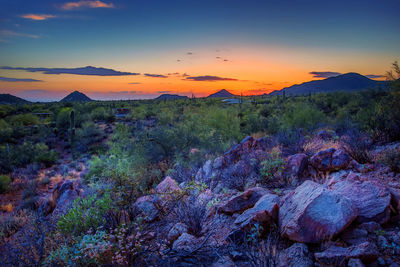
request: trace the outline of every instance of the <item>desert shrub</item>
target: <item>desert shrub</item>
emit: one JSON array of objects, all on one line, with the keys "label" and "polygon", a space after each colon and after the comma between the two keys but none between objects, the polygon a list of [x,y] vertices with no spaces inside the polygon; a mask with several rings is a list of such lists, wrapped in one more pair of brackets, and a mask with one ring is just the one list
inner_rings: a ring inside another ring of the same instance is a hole
[{"label": "desert shrub", "polygon": [[39,118],[36,116],[32,114],[26,113],[28,114],[21,114],[13,116],[10,119],[10,123],[14,125],[22,125],[26,126],[38,124],[39,122]]},{"label": "desert shrub", "polygon": [[102,107],[98,107],[91,111],[90,116],[92,120],[96,120],[109,122],[113,122],[115,118],[115,117],[111,109],[109,108]]},{"label": "desert shrub", "polygon": [[393,172],[400,173],[400,149],[388,149],[388,150],[384,152],[379,161],[384,164],[390,167],[390,168]]},{"label": "desert shrub", "polygon": [[342,138],[343,146],[344,150],[354,159],[358,162],[364,164],[370,162],[369,150],[371,149],[372,143],[369,137],[364,133],[356,129],[349,129]]},{"label": "desert shrub", "polygon": [[287,130],[282,130],[278,132],[275,136],[279,144],[284,148],[287,153],[292,154],[302,152],[303,146],[305,141],[304,138],[302,129],[289,129]]},{"label": "desert shrub", "polygon": [[76,148],[78,152],[83,153],[88,151],[89,150],[89,146],[99,142],[104,139],[103,138],[103,132],[92,122],[85,122],[80,129],[77,130],[76,135],[74,139],[75,145],[74,143],[74,148]]},{"label": "desert shrub", "polygon": [[58,250],[52,251],[49,255],[45,260],[43,264],[45,266],[89,266],[110,265],[111,261],[112,249],[110,241],[108,239],[108,234],[104,231],[98,231],[93,234],[89,233],[85,235],[75,244],[71,246],[63,245]]},{"label": "desert shrub", "polygon": [[37,189],[38,185],[38,181],[36,180],[32,180],[28,182],[25,188],[22,193],[22,199],[26,199],[34,197],[38,195]]},{"label": "desert shrub", "polygon": [[10,187],[11,180],[9,176],[5,175],[0,175],[0,193],[3,193],[8,191]]},{"label": "desert shrub", "polygon": [[195,236],[201,236],[202,231],[206,213],[206,203],[198,203],[196,196],[189,196],[188,198],[179,202],[176,209],[176,214],[179,221],[187,225],[189,233]]},{"label": "desert shrub", "polygon": [[25,210],[21,210],[10,216],[0,216],[0,238],[6,238],[11,236],[18,231],[31,220],[31,214],[29,211]]},{"label": "desert shrub", "polygon": [[282,125],[283,129],[295,129],[300,128],[310,130],[317,128],[321,123],[326,123],[327,118],[323,112],[315,107],[308,104],[298,103],[290,106],[287,109],[281,116]]},{"label": "desert shrub", "polygon": [[49,149],[45,144],[41,143],[40,144],[36,144],[34,150],[35,150],[34,154],[35,152],[34,162],[41,163],[42,163],[47,167],[49,167],[55,163],[58,159],[58,154],[57,152],[53,150],[49,150]]},{"label": "desert shrub", "polygon": [[70,128],[70,119],[71,109],[69,108],[62,108],[57,115],[56,123],[58,131],[63,132],[61,131],[65,131]]},{"label": "desert shrub", "polygon": [[0,122],[0,143],[3,143],[8,141],[8,140],[12,135],[13,130],[11,126],[4,120],[1,119]]},{"label": "desert shrub", "polygon": [[86,199],[77,198],[74,202],[73,207],[69,210],[67,214],[61,216],[57,224],[58,229],[64,234],[80,234],[86,232],[90,229],[95,229],[105,223],[105,217],[107,213],[111,210],[112,206],[112,201],[109,193],[105,193],[101,198],[97,198],[97,195],[88,196]]},{"label": "desert shrub", "polygon": [[267,159],[261,162],[261,167],[260,172],[263,177],[268,180],[281,176],[284,169],[285,163],[279,152],[274,151],[267,155]]}]

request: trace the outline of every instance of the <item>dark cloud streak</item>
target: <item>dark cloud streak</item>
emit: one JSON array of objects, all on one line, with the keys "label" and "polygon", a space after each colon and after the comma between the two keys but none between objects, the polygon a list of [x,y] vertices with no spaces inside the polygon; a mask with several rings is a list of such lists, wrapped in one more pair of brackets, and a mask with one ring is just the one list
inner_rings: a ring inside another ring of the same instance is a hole
[{"label": "dark cloud streak", "polygon": [[238,79],[230,78],[226,78],[215,76],[206,75],[204,76],[191,76],[186,78],[185,80],[198,81],[238,81]]},{"label": "dark cloud streak", "polygon": [[80,75],[103,76],[119,76],[136,75],[140,75],[140,73],[123,72],[105,68],[99,67],[101,68],[90,66],[83,67],[77,68],[43,68],[21,67],[14,67],[4,66],[0,68],[0,69],[13,70],[21,70],[29,72],[40,72],[46,74],[67,74]]},{"label": "dark cloud streak", "polygon": [[325,71],[321,72],[315,71],[311,71],[313,72],[309,72],[309,74],[313,75],[314,78],[326,78],[333,77],[343,74],[338,72]]},{"label": "dark cloud streak", "polygon": [[19,78],[12,78],[4,77],[0,77],[0,81],[11,82],[44,82],[41,80],[33,79],[25,78],[27,79],[21,78],[23,79]]}]

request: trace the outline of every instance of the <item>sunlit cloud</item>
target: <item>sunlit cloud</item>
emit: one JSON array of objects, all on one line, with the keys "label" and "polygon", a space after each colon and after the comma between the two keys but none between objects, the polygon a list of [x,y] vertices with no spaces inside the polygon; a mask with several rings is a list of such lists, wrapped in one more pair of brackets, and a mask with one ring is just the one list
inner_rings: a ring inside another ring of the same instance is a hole
[{"label": "sunlit cloud", "polygon": [[39,21],[46,20],[51,18],[55,18],[56,17],[55,15],[45,14],[24,14],[26,15],[21,15],[20,17],[33,20]]},{"label": "sunlit cloud", "polygon": [[110,4],[97,0],[95,1],[82,1],[72,2],[68,2],[62,5],[62,9],[66,10],[70,10],[82,8],[114,8],[114,6],[112,3],[108,3]]},{"label": "sunlit cloud", "polygon": [[314,78],[326,78],[333,77],[341,75],[341,73],[337,72],[325,71],[321,72],[315,71],[311,71],[313,72],[309,72],[309,74],[313,75]]},{"label": "sunlit cloud", "polygon": [[140,73],[124,72],[118,71],[111,69],[104,68],[100,68],[89,66],[78,68],[36,68],[14,67],[4,66],[0,68],[0,69],[13,70],[21,70],[29,72],[40,72],[44,74],[68,74],[81,75],[104,76],[117,76],[136,75],[140,75]]},{"label": "sunlit cloud", "polygon": [[132,83],[127,83],[130,84],[137,85],[138,84],[142,84],[139,82],[130,82]]},{"label": "sunlit cloud", "polygon": [[226,78],[215,76],[206,75],[204,76],[194,76],[186,77],[186,80],[197,81],[213,81],[211,82],[218,81],[238,81],[238,79],[230,78]]},{"label": "sunlit cloud", "polygon": [[150,74],[146,73],[143,75],[147,77],[160,78],[167,78],[169,77],[164,75],[158,74]]},{"label": "sunlit cloud", "polygon": [[44,82],[41,80],[39,80],[27,78],[14,78],[4,77],[0,77],[0,81],[9,82]]}]

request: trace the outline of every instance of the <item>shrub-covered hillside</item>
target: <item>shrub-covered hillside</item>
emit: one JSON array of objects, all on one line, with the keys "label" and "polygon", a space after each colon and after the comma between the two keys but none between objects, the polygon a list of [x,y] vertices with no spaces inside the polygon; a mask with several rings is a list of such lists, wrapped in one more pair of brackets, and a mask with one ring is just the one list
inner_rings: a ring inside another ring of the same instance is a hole
[{"label": "shrub-covered hillside", "polygon": [[389,90],[372,90],[352,93],[311,94],[304,96],[264,96],[242,97],[239,104],[226,104],[219,98],[156,100],[70,102],[0,105],[0,252],[2,263],[7,266],[191,266],[315,266],[362,266],[366,264],[393,266],[400,263],[400,91],[399,70],[396,63]]}]

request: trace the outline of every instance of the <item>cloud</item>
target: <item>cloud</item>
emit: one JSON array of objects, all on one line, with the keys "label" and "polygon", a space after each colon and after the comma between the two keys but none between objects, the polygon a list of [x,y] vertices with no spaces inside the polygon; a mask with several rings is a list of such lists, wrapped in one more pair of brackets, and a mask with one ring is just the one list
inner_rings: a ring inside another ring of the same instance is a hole
[{"label": "cloud", "polygon": [[39,21],[44,20],[46,20],[52,18],[53,18],[57,17],[55,15],[43,14],[26,14],[24,15],[19,16],[23,18]]},{"label": "cloud", "polygon": [[130,84],[142,84],[139,82],[130,82],[132,83],[127,83]]},{"label": "cloud", "polygon": [[371,79],[381,78],[385,78],[387,76],[383,75],[380,75],[370,74],[368,75],[364,75],[367,77]]},{"label": "cloud", "polygon": [[172,91],[157,91],[158,94],[164,94],[174,92]]},{"label": "cloud", "polygon": [[91,66],[89,66],[78,68],[33,68],[17,67],[13,67],[3,66],[5,67],[0,67],[0,69],[15,70],[22,70],[30,72],[41,72],[45,74],[67,74],[82,75],[105,76],[117,76],[136,75],[140,75],[140,73],[122,72],[111,69],[103,68],[99,68]]},{"label": "cloud", "polygon": [[164,75],[158,74],[151,74],[145,73],[144,76],[156,78],[167,78],[169,77]]},{"label": "cloud", "polygon": [[188,52],[185,54],[189,55],[193,55],[193,52]]},{"label": "cloud", "polygon": [[0,77],[0,81],[11,82],[44,82],[41,80],[31,79],[27,78],[27,79],[16,78]]},{"label": "cloud", "polygon": [[313,75],[314,78],[325,78],[334,77],[342,74],[338,72],[324,71],[325,72],[311,71],[313,72],[309,72],[309,74]]},{"label": "cloud", "polygon": [[253,94],[262,94],[268,91],[269,89],[264,88],[260,88],[258,89],[253,89],[247,90],[248,93]]},{"label": "cloud", "polygon": [[114,5],[111,3],[108,4],[104,2],[97,0],[93,0],[95,1],[82,1],[72,2],[68,2],[62,5],[62,9],[66,10],[70,10],[82,8],[114,8]]},{"label": "cloud", "polygon": [[8,30],[0,30],[0,39],[4,41],[6,41],[6,39],[14,37],[23,37],[36,39],[40,37],[37,35],[22,33],[20,33]]},{"label": "cloud", "polygon": [[186,78],[186,80],[197,81],[238,81],[237,79],[231,78],[226,78],[215,76],[206,75],[204,76],[191,76]]}]

